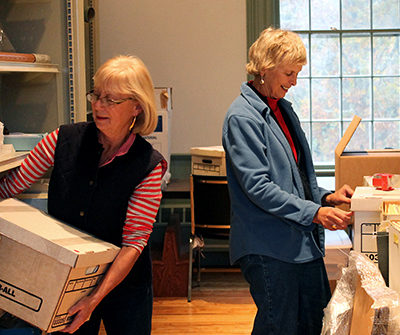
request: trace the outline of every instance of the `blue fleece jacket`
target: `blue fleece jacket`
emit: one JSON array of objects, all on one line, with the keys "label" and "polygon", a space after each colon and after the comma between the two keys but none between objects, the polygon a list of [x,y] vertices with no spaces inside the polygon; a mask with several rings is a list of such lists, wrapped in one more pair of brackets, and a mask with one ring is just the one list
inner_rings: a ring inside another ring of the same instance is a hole
[{"label": "blue fleece jacket", "polygon": [[[223,144],[226,154],[228,184],[231,201],[230,255],[232,264],[244,255],[253,254],[265,255],[284,261],[295,263],[307,262],[324,256],[324,228],[312,222],[313,218],[321,205],[321,198],[330,192],[318,186],[310,150],[298,118],[287,100],[280,99],[279,104],[281,112],[287,116],[293,126],[305,163],[305,171],[310,185],[313,201],[305,200],[303,184],[290,146],[279,126],[271,114],[271,110],[247,84],[243,83],[241,87],[241,95],[235,99],[227,112],[223,127]],[[317,235],[312,233],[315,227],[318,231]]]}]

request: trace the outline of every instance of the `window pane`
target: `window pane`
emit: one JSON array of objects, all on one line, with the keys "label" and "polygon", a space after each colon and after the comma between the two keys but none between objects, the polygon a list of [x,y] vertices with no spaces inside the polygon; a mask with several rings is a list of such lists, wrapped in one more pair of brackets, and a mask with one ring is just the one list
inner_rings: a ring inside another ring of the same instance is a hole
[{"label": "window pane", "polygon": [[296,86],[290,89],[286,96],[286,99],[292,102],[294,110],[300,119],[301,120],[310,120],[310,103],[309,94],[310,90],[309,85],[309,79],[298,79]]},{"label": "window pane", "polygon": [[309,38],[307,34],[301,34],[298,36],[300,36],[305,46],[307,54],[307,64],[304,66],[299,74],[299,77],[308,77],[309,75],[309,66],[310,62],[309,55],[310,55],[309,50]]},{"label": "window pane", "polygon": [[315,164],[334,164],[334,153],[336,146],[340,139],[340,133],[339,122],[320,122],[312,124],[312,152]]},{"label": "window pane", "polygon": [[[355,151],[366,150],[370,148],[371,122],[361,122],[357,128],[350,141],[347,146],[346,145],[345,151]],[[343,125],[343,133],[344,135],[344,131],[349,127],[350,122],[344,122]]]},{"label": "window pane", "polygon": [[357,115],[364,119],[364,118],[371,119],[371,78],[343,78],[342,82],[343,106],[343,118],[347,120],[351,120],[354,115]]},{"label": "window pane", "polygon": [[343,75],[371,75],[371,45],[370,36],[365,34],[361,35],[349,34],[344,34],[342,40],[342,67]]},{"label": "window pane", "polygon": [[312,79],[312,116],[313,120],[323,120],[334,119],[339,120],[340,116],[340,90],[339,86],[340,82],[339,79]]},{"label": "window pane", "polygon": [[370,0],[342,0],[342,29],[370,29]]},{"label": "window pane", "polygon": [[384,36],[374,35],[373,39],[374,51],[374,74],[393,74],[397,75],[400,74],[400,59],[399,61],[400,54],[399,39],[399,35],[391,36]]},{"label": "window pane", "polygon": [[373,29],[392,28],[399,28],[400,24],[400,0],[373,0]]},{"label": "window pane", "polygon": [[399,104],[400,94],[400,78],[374,78],[373,82],[374,86],[374,111],[375,119],[390,118],[400,118],[400,108]]},{"label": "window pane", "polygon": [[380,149],[391,148],[396,149],[400,148],[400,121],[392,121],[388,122],[374,122],[374,131],[375,135],[374,140],[374,149]]},{"label": "window pane", "polygon": [[317,0],[311,0],[311,30],[327,30],[333,28],[340,29],[339,7],[340,1],[336,0],[323,0],[325,1]]},{"label": "window pane", "polygon": [[[291,89],[287,95],[300,119],[310,141],[315,162],[319,164],[334,164],[333,151],[340,139],[339,133],[345,130],[354,115],[359,115],[363,120],[346,149],[354,151],[388,147],[400,147],[400,0],[281,0],[281,27],[301,32],[301,37],[307,49],[308,63],[299,74],[297,86]],[[317,30],[331,30],[327,34]]]},{"label": "window pane", "polygon": [[310,140],[310,122],[301,122],[301,126],[305,134],[306,138],[309,144],[310,142],[311,144]]},{"label": "window pane", "polygon": [[319,34],[317,35],[312,35],[311,40],[311,76],[318,76],[339,75],[339,35],[327,35]]},{"label": "window pane", "polygon": [[280,25],[282,29],[297,30],[309,30],[309,15],[308,17],[309,9],[309,0],[280,0]]}]

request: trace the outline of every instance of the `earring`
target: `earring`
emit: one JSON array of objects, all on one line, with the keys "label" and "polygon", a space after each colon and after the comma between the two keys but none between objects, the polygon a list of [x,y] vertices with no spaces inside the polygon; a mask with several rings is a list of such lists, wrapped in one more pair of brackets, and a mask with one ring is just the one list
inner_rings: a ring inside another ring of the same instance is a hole
[{"label": "earring", "polygon": [[265,82],[262,76],[260,79],[260,83],[262,86]]},{"label": "earring", "polygon": [[129,130],[130,132],[133,128],[135,124],[136,120],[136,116],[134,116],[134,117],[131,124],[129,128]]}]

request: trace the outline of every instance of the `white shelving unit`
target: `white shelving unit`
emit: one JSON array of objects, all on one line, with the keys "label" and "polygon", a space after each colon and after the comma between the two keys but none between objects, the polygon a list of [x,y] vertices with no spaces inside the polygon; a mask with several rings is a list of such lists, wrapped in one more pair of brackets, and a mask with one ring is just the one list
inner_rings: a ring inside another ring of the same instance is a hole
[{"label": "white shelving unit", "polygon": [[[17,53],[38,54],[44,54],[49,56],[51,63],[33,63],[0,61],[0,120],[10,132],[37,133],[51,132],[62,124],[86,121],[87,105],[85,97],[86,93],[86,74],[85,17],[84,13],[87,0],[5,0],[0,2],[0,24]],[[17,152],[10,162],[0,155],[0,173],[17,166],[27,154]],[[11,51],[2,49],[0,44],[0,51]]]},{"label": "white shelving unit", "polygon": [[4,74],[5,73],[11,73],[15,72],[30,73],[32,72],[37,73],[60,73],[60,71],[57,65],[53,64],[39,63],[33,63],[11,62],[5,62],[0,61],[0,73]]}]

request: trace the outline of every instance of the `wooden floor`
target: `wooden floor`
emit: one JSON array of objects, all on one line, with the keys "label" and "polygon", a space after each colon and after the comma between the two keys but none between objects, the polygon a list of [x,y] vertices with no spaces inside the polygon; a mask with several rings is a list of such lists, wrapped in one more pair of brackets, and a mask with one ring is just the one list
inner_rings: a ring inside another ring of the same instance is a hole
[{"label": "wooden floor", "polygon": [[[256,309],[249,292],[247,284],[242,277],[241,273],[237,272],[215,273],[202,273],[202,280],[200,286],[193,288],[192,296],[192,300],[189,304],[186,297],[174,298],[154,298],[152,335],[165,335],[172,334],[176,335],[197,334],[205,335],[228,334],[250,334]],[[105,331],[102,329],[99,335],[106,335]]]},{"label": "wooden floor", "polygon": [[256,310],[255,306],[252,301],[247,284],[242,277],[241,273],[206,273],[202,274],[202,281],[199,287],[193,288],[192,300],[189,304],[186,298],[155,298],[154,305],[152,335],[161,335],[172,334],[176,335],[191,334],[213,335],[220,334],[250,334]]}]

